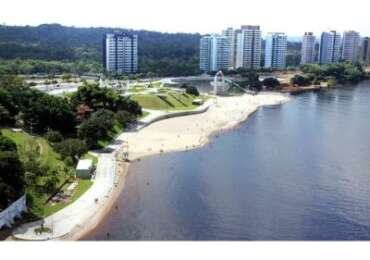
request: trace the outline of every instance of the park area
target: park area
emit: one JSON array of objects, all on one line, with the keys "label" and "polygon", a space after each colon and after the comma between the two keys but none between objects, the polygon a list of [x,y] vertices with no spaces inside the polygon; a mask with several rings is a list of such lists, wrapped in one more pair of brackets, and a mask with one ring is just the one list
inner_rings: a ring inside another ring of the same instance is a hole
[{"label": "park area", "polygon": [[168,88],[161,88],[155,93],[148,94],[146,93],[140,93],[134,94],[130,96],[131,99],[138,102],[140,106],[146,109],[161,110],[168,111],[189,110],[197,108],[199,106],[196,104],[194,104],[194,100],[202,100],[203,103],[207,98],[204,96],[197,96],[176,90]]}]

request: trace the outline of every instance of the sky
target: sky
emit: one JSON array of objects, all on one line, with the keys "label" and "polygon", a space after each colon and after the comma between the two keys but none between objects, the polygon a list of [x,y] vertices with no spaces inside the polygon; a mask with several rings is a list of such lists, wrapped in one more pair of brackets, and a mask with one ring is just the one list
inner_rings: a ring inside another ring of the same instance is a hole
[{"label": "sky", "polygon": [[285,32],[290,36],[300,36],[306,31],[312,31],[318,35],[321,31],[334,29],[339,31],[343,31],[352,29],[358,31],[365,36],[370,36],[370,0],[364,0],[274,0],[222,0],[171,0],[86,0],[1,0],[0,11],[0,24],[13,25],[37,25],[47,23],[58,23],[69,26],[86,27],[119,27],[133,29],[141,29],[165,32],[212,33],[220,33],[225,27],[239,27],[243,24],[260,25],[263,33],[277,31]]}]

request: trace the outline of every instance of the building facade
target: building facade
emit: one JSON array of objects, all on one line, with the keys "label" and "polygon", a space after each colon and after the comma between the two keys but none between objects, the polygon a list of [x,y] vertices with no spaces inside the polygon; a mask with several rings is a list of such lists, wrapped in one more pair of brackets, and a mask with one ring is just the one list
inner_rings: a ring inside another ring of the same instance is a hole
[{"label": "building facade", "polygon": [[345,31],[343,35],[342,57],[342,58],[347,61],[353,63],[357,61],[358,61],[359,57],[360,44],[361,40],[360,35],[358,32],[354,31]]},{"label": "building facade", "polygon": [[361,61],[366,65],[370,65],[370,37],[364,37],[362,40],[361,44],[361,48],[360,57]]},{"label": "building facade", "polygon": [[235,63],[236,41],[236,37],[234,29],[231,27],[229,27],[222,32],[222,36],[227,37],[229,42],[229,69],[235,69]]},{"label": "building facade", "polygon": [[323,32],[321,35],[320,41],[319,56],[319,63],[322,64],[329,64],[334,63],[339,61],[341,57],[341,34],[335,31],[331,31],[329,32]]},{"label": "building facade", "polygon": [[230,53],[230,49],[229,40],[226,36],[212,35],[208,35],[202,37],[200,41],[200,70],[204,72],[208,72],[222,70],[229,70],[230,57],[229,59]]},{"label": "building facade", "polygon": [[282,33],[269,33],[266,38],[265,57],[265,62],[264,67],[267,68],[273,69],[277,69],[281,70],[286,68],[286,64],[287,44],[287,38],[286,34]]},{"label": "building facade", "polygon": [[315,63],[315,48],[316,38],[312,32],[306,32],[303,37],[302,42],[301,59],[301,63],[302,65],[306,64],[310,64]]},{"label": "building facade", "polygon": [[134,35],[120,32],[118,33],[109,33],[105,34],[103,41],[103,63],[104,69],[108,72],[120,74],[127,74],[136,73],[138,69],[138,39],[137,35]]},{"label": "building facade", "polygon": [[236,43],[235,64],[235,68],[239,68],[242,67],[248,69],[256,69],[260,68],[261,58],[261,48],[262,44],[261,31],[259,26],[247,25],[243,25],[240,30],[236,31]]}]

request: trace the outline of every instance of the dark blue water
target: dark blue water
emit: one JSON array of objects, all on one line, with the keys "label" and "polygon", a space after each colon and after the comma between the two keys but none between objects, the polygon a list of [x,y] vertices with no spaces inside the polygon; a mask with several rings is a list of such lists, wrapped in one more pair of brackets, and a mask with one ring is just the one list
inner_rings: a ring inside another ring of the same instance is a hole
[{"label": "dark blue water", "polygon": [[150,157],[132,165],[127,183],[118,203],[118,209],[113,209],[110,215],[86,239],[104,240],[108,231],[112,240],[370,240],[370,83],[366,82],[354,87],[348,87],[317,93],[309,93],[294,97],[290,102],[281,106],[260,109],[239,127],[213,140],[211,144],[196,151],[175,153]]}]

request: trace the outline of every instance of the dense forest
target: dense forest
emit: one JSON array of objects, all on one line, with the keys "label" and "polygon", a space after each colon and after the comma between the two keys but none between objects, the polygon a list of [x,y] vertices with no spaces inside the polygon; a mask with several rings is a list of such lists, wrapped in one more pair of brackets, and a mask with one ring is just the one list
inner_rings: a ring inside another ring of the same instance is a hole
[{"label": "dense forest", "polygon": [[[177,33],[164,33],[142,30],[136,31],[117,28],[86,28],[68,27],[57,24],[44,24],[36,27],[28,26],[0,26],[0,74],[63,73],[75,73],[80,74],[88,72],[96,73],[102,71],[102,39],[104,34],[116,30],[136,33],[139,38],[139,67],[140,73],[158,76],[172,76],[193,75],[199,73],[199,41],[201,36],[197,34]],[[288,42],[287,66],[298,66],[300,59],[300,42]]]},{"label": "dense forest", "polygon": [[[67,27],[56,24],[46,24],[35,27],[27,26],[0,26],[0,72],[7,73],[15,71],[19,73],[31,71],[32,72],[38,71],[47,73],[54,68],[56,73],[61,71],[82,73],[87,72],[97,72],[101,71],[101,63],[102,41],[104,33],[119,30],[138,34],[139,40],[139,66],[141,74],[151,72],[162,76],[175,75],[188,75],[198,73],[199,34],[191,34],[177,33],[173,34],[147,31],[142,30],[136,31],[114,28],[85,28]],[[49,62],[52,61],[62,61],[64,64],[54,64]],[[24,60],[28,60],[26,65]],[[63,65],[67,62],[68,66]],[[23,59],[20,63],[19,59]]]}]

